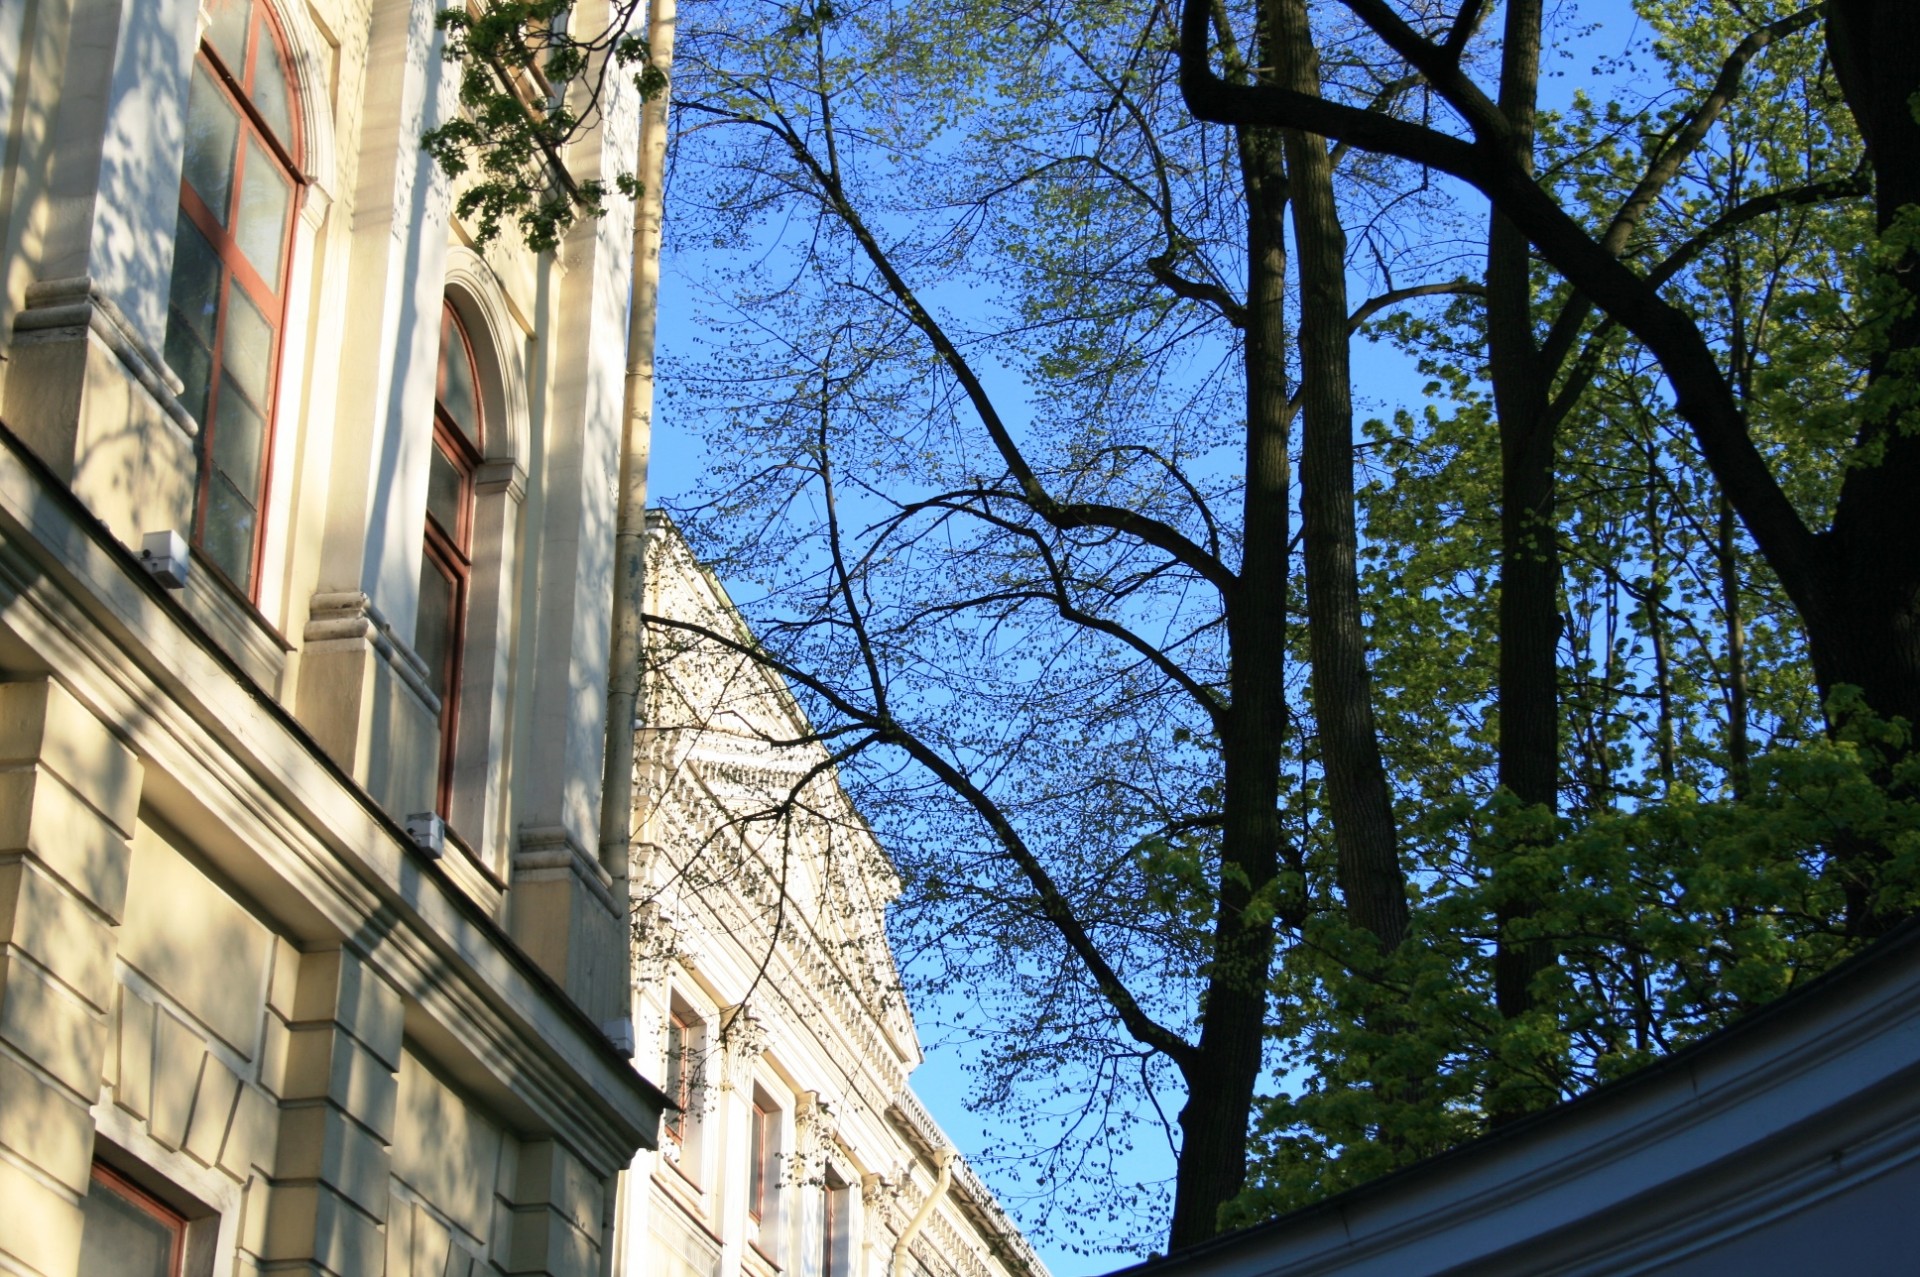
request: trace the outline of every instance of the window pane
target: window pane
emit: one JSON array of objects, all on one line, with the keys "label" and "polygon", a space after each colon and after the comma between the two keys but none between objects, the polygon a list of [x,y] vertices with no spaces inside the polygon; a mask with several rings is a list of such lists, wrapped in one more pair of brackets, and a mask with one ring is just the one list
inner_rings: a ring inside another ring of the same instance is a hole
[{"label": "window pane", "polygon": [[422,555],[420,603],[416,626],[415,652],[429,668],[432,688],[442,700],[442,711],[444,715],[454,636],[453,632],[455,604],[454,583],[430,553]]},{"label": "window pane", "polygon": [[247,137],[247,160],[235,238],[244,253],[270,287],[277,292],[280,286],[280,266],[285,237],[286,219],[291,201],[291,187],[274,160],[255,136]]},{"label": "window pane", "polygon": [[202,65],[196,64],[191,86],[183,178],[200,196],[224,226],[227,220],[239,127],[238,115]]},{"label": "window pane", "polygon": [[219,264],[212,248],[189,220],[183,217],[178,220],[165,347],[166,362],[184,381],[181,402],[198,422],[205,422],[212,375],[212,345],[220,280]]},{"label": "window pane", "polygon": [[[450,538],[458,539],[463,530],[461,522],[463,487],[459,471],[436,443],[430,466],[428,496],[428,513],[443,532]],[[465,552],[466,546],[461,542],[461,549]]]},{"label": "window pane", "polygon": [[165,361],[180,377],[184,385],[179,400],[196,421],[205,423],[208,397],[211,385],[212,355],[182,319],[176,307],[170,310],[165,345]]},{"label": "window pane", "polygon": [[228,70],[239,80],[244,77],[244,58],[248,22],[252,7],[251,0],[205,0],[204,7],[210,17],[204,38],[213,47]]},{"label": "window pane", "polygon": [[748,1211],[756,1222],[763,1216],[766,1202],[766,1160],[768,1148],[767,1127],[770,1115],[756,1103],[750,1126]]},{"label": "window pane", "polygon": [[231,375],[224,377],[212,442],[215,467],[226,475],[235,488],[256,502],[261,489],[265,427],[264,417],[240,395],[234,392]]},{"label": "window pane", "polygon": [[278,46],[263,22],[257,53],[251,97],[254,105],[274,136],[290,154],[294,153],[294,136],[292,121],[290,77]]},{"label": "window pane", "polygon": [[256,517],[255,506],[216,470],[210,485],[201,549],[238,588],[250,591]]},{"label": "window pane", "polygon": [[468,349],[458,324],[449,309],[444,316],[440,365],[440,406],[477,450],[481,445],[479,400]]},{"label": "window pane", "polygon": [[665,1124],[668,1133],[676,1139],[684,1136],[685,1109],[688,1099],[687,1077],[684,1060],[685,1046],[684,1031],[677,1018],[669,1021],[667,1036],[667,1051],[664,1089],[668,1098],[681,1108],[666,1115]]},{"label": "window pane", "polygon": [[267,406],[273,348],[273,331],[266,318],[238,286],[229,289],[223,346],[223,370],[234,379],[255,405],[263,409]]},{"label": "window pane", "polygon": [[96,1178],[84,1202],[82,1245],[79,1270],[90,1277],[170,1277],[177,1229],[129,1201]]},{"label": "window pane", "polygon": [[181,318],[199,337],[203,346],[212,347],[219,288],[220,268],[214,249],[187,218],[181,216],[176,225],[176,244],[170,290],[170,302]]}]

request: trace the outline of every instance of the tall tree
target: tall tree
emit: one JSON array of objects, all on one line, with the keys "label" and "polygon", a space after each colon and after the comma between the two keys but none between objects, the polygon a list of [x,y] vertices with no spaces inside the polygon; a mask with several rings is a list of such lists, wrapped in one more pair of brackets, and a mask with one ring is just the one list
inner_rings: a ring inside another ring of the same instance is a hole
[{"label": "tall tree", "polygon": [[[1408,909],[1395,822],[1375,721],[1368,649],[1358,585],[1358,540],[1354,493],[1354,423],[1352,405],[1347,243],[1335,194],[1334,165],[1324,138],[1299,130],[1286,130],[1283,143],[1293,184],[1292,221],[1299,251],[1304,544],[1308,593],[1307,616],[1314,702],[1343,896],[1352,919],[1390,951],[1406,937]],[[1277,82],[1301,93],[1320,91],[1319,60],[1305,0],[1274,0],[1265,18],[1273,27],[1269,56]]]},{"label": "tall tree", "polygon": [[[681,118],[704,117],[709,137],[737,139],[709,155],[723,217],[802,214],[809,232],[781,290],[746,296],[741,308],[781,352],[746,357],[711,388],[735,406],[747,368],[768,378],[760,425],[729,419],[747,451],[721,481],[725,499],[691,524],[734,573],[766,566],[769,545],[737,520],[743,508],[789,508],[811,488],[817,573],[788,578],[757,619],[762,655],[819,700],[827,730],[909,759],[992,836],[982,869],[957,868],[947,841],[931,896],[963,888],[1014,935],[1041,919],[1072,964],[1055,977],[1082,983],[1133,1046],[1170,1063],[1183,1089],[1170,1241],[1203,1240],[1245,1182],[1247,1117],[1263,1067],[1275,941],[1303,924],[1311,870],[1280,824],[1282,773],[1294,716],[1289,693],[1294,424],[1303,415],[1301,493],[1313,718],[1339,855],[1323,889],[1382,952],[1403,941],[1410,914],[1389,789],[1377,739],[1358,586],[1345,242],[1331,156],[1321,138],[1242,128],[1225,138],[1183,120],[1173,92],[1172,33],[1159,9],[1063,5],[1036,12],[966,4],[940,14],[873,7],[812,11],[751,39],[731,15],[712,44],[683,32]],[[1319,86],[1318,60],[1304,0],[1267,0],[1212,17],[1234,76]],[[983,269],[1010,291],[1012,314],[944,311],[914,276],[939,280]],[[1195,957],[1191,983],[1131,966],[1156,945]],[[1000,358],[1025,369],[1034,403],[1024,406],[993,375]],[[990,702],[1020,733],[989,744],[975,716]],[[956,103],[954,115],[877,112],[886,101]],[[929,155],[906,182],[873,180],[874,158],[903,166]],[[1294,342],[1289,245],[1298,246],[1299,341]],[[977,643],[997,670],[945,666]],[[1100,753],[1099,732],[1130,733],[1125,750]],[[1064,718],[1080,749],[1050,752]],[[1137,881],[1166,913],[1141,918]],[[1064,796],[1106,805],[1064,815]],[[970,32],[964,58],[952,50],[953,29]],[[819,320],[796,326],[795,297]]]},{"label": "tall tree", "polygon": [[[1823,118],[1814,11],[1714,0],[1647,2],[1672,100],[1541,112],[1542,6],[1425,6],[1419,27],[1383,0],[1188,4],[1178,46],[1163,5],[808,2],[754,9],[714,1],[681,12],[673,240],[743,250],[707,259],[719,340],[676,359],[666,421],[703,422],[714,448],[710,480],[681,522],[732,587],[759,638],[652,617],[660,653],[705,644],[767,663],[797,689],[821,746],[893,848],[906,882],[899,939],[994,1018],[982,1098],[1026,1117],[1019,1153],[1042,1216],[1050,1189],[1156,1127],[1178,1159],[1170,1238],[1177,1245],[1398,1165],[1629,1068],[1790,986],[1904,907],[1908,887],[1849,869],[1912,827],[1896,730],[1837,722],[1831,742],[1806,740],[1842,650],[1807,608],[1846,594],[1824,576],[1862,463],[1896,454],[1901,359],[1885,353],[1905,311],[1864,326],[1849,140],[1795,141]],[[1363,324],[1420,358],[1434,386],[1356,439],[1350,336]],[[496,30],[505,65],[571,36],[552,22]],[[1448,222],[1484,251],[1484,280],[1458,281]],[[522,160],[565,140],[535,128]]]},{"label": "tall tree", "polygon": [[[1920,722],[1920,533],[1904,499],[1920,476],[1920,445],[1903,425],[1911,389],[1910,355],[1920,337],[1902,212],[1920,195],[1909,160],[1920,151],[1920,124],[1905,105],[1920,87],[1920,65],[1907,55],[1920,31],[1920,11],[1892,0],[1855,0],[1788,16],[1780,24],[1805,24],[1823,16],[1842,92],[1867,146],[1885,260],[1884,353],[1857,405],[1855,465],[1825,533],[1808,527],[1757,447],[1734,389],[1699,324],[1661,298],[1660,281],[1626,267],[1603,235],[1588,231],[1553,190],[1528,172],[1512,120],[1474,78],[1461,57],[1469,41],[1446,34],[1467,28],[1483,5],[1472,0],[1434,32],[1406,19],[1388,0],[1342,0],[1368,31],[1412,67],[1465,126],[1464,134],[1359,110],[1321,97],[1260,85],[1232,85],[1211,71],[1205,4],[1187,0],[1182,59],[1186,97],[1200,119],[1281,127],[1313,127],[1353,145],[1413,161],[1452,175],[1478,189],[1572,287],[1652,350],[1724,491],[1802,615],[1821,688],[1858,685],[1878,712]],[[1536,9],[1506,40],[1539,40]]]}]

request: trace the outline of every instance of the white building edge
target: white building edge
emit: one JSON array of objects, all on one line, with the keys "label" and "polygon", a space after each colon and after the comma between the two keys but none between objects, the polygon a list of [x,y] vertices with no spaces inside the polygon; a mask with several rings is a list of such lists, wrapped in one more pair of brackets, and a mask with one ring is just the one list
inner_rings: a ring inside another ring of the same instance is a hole
[{"label": "white building edge", "polygon": [[[908,1087],[922,1054],[884,931],[883,909],[900,888],[886,855],[849,802],[819,744],[781,745],[808,737],[807,722],[778,676],[718,645],[653,631],[636,783],[640,831],[631,879],[636,907],[635,1019],[639,1065],[684,1109],[664,1122],[658,1152],[642,1151],[628,1176],[622,1210],[624,1271],[638,1277],[1047,1277],[1038,1258]],[[668,518],[649,518],[647,611],[747,640],[743,624],[720,584],[697,563]]]},{"label": "white building edge", "polygon": [[1122,1270],[1114,1277],[1547,1277],[1888,1277],[1920,1271],[1920,990],[1920,923],[1909,923],[1848,963],[1745,1019],[1614,1083],[1465,1146],[1276,1220]]}]

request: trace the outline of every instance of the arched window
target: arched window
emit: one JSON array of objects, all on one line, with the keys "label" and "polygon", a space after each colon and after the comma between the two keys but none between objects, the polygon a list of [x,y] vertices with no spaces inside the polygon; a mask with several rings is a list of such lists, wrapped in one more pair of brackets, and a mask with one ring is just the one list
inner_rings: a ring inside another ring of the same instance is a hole
[{"label": "arched window", "polygon": [[193,540],[200,553],[249,598],[254,597],[272,438],[271,413],[277,379],[294,216],[299,196],[299,123],[286,44],[261,0],[206,0],[209,22],[194,66],[188,103],[185,148],[166,340],[166,359],[185,384],[181,400],[200,424],[199,469]]},{"label": "arched window", "polygon": [[464,326],[449,302],[443,311],[424,542],[414,649],[427,665],[440,700],[440,756],[436,788],[436,809],[443,815],[450,814],[465,626],[472,581],[472,540],[474,476],[484,454],[483,416],[473,347]]}]

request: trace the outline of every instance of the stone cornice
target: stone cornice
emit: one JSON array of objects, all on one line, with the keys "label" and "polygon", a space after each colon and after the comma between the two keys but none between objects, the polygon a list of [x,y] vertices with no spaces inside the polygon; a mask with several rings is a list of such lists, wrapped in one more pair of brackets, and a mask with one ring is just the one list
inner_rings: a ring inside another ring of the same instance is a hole
[{"label": "stone cornice", "polygon": [[[954,1157],[950,1170],[952,1181],[949,1191],[965,1209],[993,1253],[1011,1269],[1023,1269],[1033,1277],[1047,1277],[1047,1271],[1040,1258],[963,1155]],[[952,1144],[914,1092],[903,1089],[888,1107],[885,1113],[919,1156],[932,1165]],[[952,1240],[959,1241],[959,1233],[953,1232]]]},{"label": "stone cornice", "polygon": [[[649,821],[676,818],[703,841],[711,839],[716,830],[708,812],[744,819],[736,813],[764,811],[785,800],[793,773],[775,774],[774,794],[751,786],[740,773],[715,772],[703,750],[683,750],[653,739],[643,751],[639,788]],[[872,918],[875,935],[884,933],[883,905],[897,894],[898,881],[884,851],[834,780],[819,775],[800,796],[811,812],[801,820],[815,831],[831,831],[849,840],[854,872],[837,880],[856,893],[849,903]],[[740,848],[771,881],[777,870],[760,847],[733,828],[728,844]],[[904,1019],[909,1018],[904,1002],[887,1010]],[[884,1021],[886,1012],[874,1007],[871,1012]],[[666,845],[666,839],[654,837],[655,845]],[[848,865],[848,856],[841,856],[838,863]]]},{"label": "stone cornice", "polygon": [[519,1114],[526,1127],[552,1132],[604,1174],[625,1164],[635,1146],[650,1139],[665,1096],[641,1078],[571,1001],[326,756],[285,709],[252,684],[196,623],[11,435],[0,429],[0,616],[18,637],[141,756],[147,767],[144,799],[193,836],[242,891],[274,907],[279,924],[300,940],[338,940],[365,954],[413,1000],[434,1036],[469,1053],[461,1077]]},{"label": "stone cornice", "polygon": [[[806,921],[790,910],[777,942],[775,954],[782,979],[779,994],[783,1001],[796,1002],[794,983],[803,991],[803,999],[825,1015],[802,1017],[809,1024],[821,1019],[836,1024],[866,1060],[892,1060],[901,1078],[918,1059],[917,1046],[899,1041],[874,1006],[857,991],[861,983],[838,962]],[[722,918],[702,893],[691,893],[691,905],[709,914],[709,926],[682,928],[689,932],[703,930],[724,935],[747,952],[774,942],[769,932],[750,919]],[[690,835],[708,831],[691,814],[702,810],[699,803],[668,804],[668,812],[656,812],[656,818],[670,816]],[[769,912],[777,902],[778,888],[769,884],[753,900],[757,908]]]},{"label": "stone cornice", "polygon": [[[785,945],[775,956],[790,959],[769,968],[768,977],[751,994],[755,1006],[776,1014],[782,1023],[816,1038],[827,1058],[837,1061],[862,1102],[875,1113],[881,1110],[906,1082],[907,1068],[894,1052],[885,1048],[878,1033],[870,1027],[870,1017],[838,983],[794,965]],[[662,909],[658,915],[670,918],[674,932],[682,936],[723,936],[740,949],[738,966],[750,970],[758,961],[735,930],[736,919],[722,918],[702,896],[694,892],[691,899],[681,898],[679,909],[697,911],[699,918],[679,918]],[[675,955],[681,964],[711,980],[716,974],[716,955],[682,950]],[[642,908],[658,907],[658,899]]]}]

